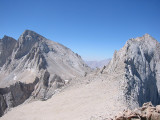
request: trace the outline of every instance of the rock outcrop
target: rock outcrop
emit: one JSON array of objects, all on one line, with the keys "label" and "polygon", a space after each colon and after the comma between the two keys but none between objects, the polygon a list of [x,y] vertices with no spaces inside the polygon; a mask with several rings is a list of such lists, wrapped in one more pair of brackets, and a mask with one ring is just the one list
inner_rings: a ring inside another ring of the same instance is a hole
[{"label": "rock outcrop", "polygon": [[160,79],[159,75],[160,71],[160,45],[158,41],[157,41],[148,34],[146,34],[142,37],[134,38],[127,41],[124,47],[119,51],[115,51],[113,58],[107,67],[101,70],[102,75],[103,74],[116,75],[120,76],[115,79],[119,79],[119,86],[121,93],[121,98],[128,107],[132,109],[143,105],[143,103],[150,101],[155,105],[160,104]]},{"label": "rock outcrop", "polygon": [[[8,108],[14,107],[24,102],[27,98],[34,99],[38,99],[45,100],[51,97],[55,92],[55,90],[60,88],[65,85],[65,81],[71,80],[73,78],[77,76],[84,76],[90,69],[83,61],[79,55],[73,52],[68,48],[58,43],[51,41],[36,33],[26,29],[17,41],[12,38],[5,36],[0,42],[0,68],[1,66],[0,73],[0,115],[1,117]],[[36,84],[35,81],[39,81]]]},{"label": "rock outcrop", "polygon": [[123,113],[120,114],[113,119],[116,120],[133,120],[131,119],[136,120],[134,119],[139,120],[160,120],[160,105],[158,105],[155,107],[153,106],[151,102],[147,102],[149,103],[144,103],[142,107],[132,110],[124,110]]},{"label": "rock outcrop", "polygon": [[34,86],[39,82],[36,80],[34,82],[29,84],[25,84],[20,82],[15,83],[15,84],[5,88],[0,88],[0,116],[1,116],[8,110],[13,107],[15,107],[21,104],[27,99],[29,98],[34,90]]}]

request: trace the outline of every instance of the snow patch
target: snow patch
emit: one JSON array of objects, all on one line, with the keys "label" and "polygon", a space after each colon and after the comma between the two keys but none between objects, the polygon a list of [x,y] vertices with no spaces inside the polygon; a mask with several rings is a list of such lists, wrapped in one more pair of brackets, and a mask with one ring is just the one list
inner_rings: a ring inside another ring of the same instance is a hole
[{"label": "snow patch", "polygon": [[70,80],[64,80],[65,82],[66,85],[69,81]]},{"label": "snow patch", "polygon": [[32,73],[35,73],[36,72],[35,69],[28,68],[27,70]]},{"label": "snow patch", "polygon": [[14,73],[14,77],[13,80],[17,80],[17,77]]}]

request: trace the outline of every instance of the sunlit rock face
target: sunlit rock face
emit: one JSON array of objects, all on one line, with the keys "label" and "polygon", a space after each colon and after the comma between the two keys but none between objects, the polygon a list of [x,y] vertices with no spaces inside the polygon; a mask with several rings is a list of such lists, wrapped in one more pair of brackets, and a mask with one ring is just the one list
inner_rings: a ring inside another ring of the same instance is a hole
[{"label": "sunlit rock face", "polygon": [[152,104],[156,105],[160,103],[160,97],[159,99],[160,91],[160,45],[158,41],[157,41],[148,34],[145,34],[144,36],[133,39],[128,40],[123,48],[119,51],[115,51],[113,58],[110,63],[102,72],[106,74],[116,74],[123,75],[123,79],[117,78],[120,82],[120,87],[123,92],[122,93],[125,99],[126,103],[130,108],[134,108],[140,106],[145,102],[151,101],[153,103]]}]

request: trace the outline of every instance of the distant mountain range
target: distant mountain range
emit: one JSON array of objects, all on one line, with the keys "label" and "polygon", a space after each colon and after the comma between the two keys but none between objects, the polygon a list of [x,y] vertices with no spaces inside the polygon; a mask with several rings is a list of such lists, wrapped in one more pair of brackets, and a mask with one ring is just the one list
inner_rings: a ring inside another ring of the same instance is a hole
[{"label": "distant mountain range", "polygon": [[85,61],[88,66],[94,69],[97,68],[101,68],[106,65],[111,61],[111,58],[107,59],[106,59],[98,61]]}]

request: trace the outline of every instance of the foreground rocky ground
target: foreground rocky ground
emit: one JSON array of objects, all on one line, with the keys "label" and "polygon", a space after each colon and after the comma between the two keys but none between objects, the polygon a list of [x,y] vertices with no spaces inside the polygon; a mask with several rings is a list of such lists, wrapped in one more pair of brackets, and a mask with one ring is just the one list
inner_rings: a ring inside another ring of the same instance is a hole
[{"label": "foreground rocky ground", "polygon": [[155,107],[153,106],[151,102],[147,102],[149,103],[144,103],[143,106],[137,109],[130,111],[132,110],[124,110],[123,113],[121,113],[113,119],[116,120],[160,120],[160,105],[158,105]]},{"label": "foreground rocky ground", "polygon": [[[104,119],[109,116],[110,118],[114,117],[114,115],[120,111],[124,111],[122,110],[127,107],[122,104],[123,100],[118,100],[119,92],[117,85],[118,85],[118,80],[113,83],[110,79],[114,78],[112,77],[114,76],[99,76],[95,77],[90,76],[79,79],[79,78],[74,79],[71,83],[69,83],[64,89],[59,92],[59,91],[54,95],[53,95],[51,99],[44,101],[34,101],[29,103],[25,103],[16,107],[9,111],[5,115],[0,118],[0,120],[12,120],[10,119],[17,120],[91,120],[100,120]],[[107,81],[106,77],[108,77]]]}]

